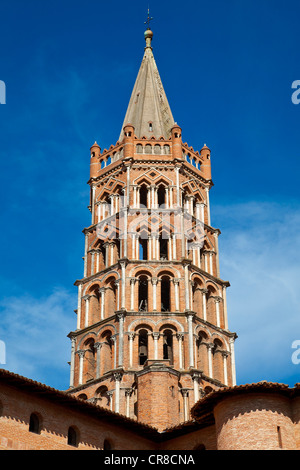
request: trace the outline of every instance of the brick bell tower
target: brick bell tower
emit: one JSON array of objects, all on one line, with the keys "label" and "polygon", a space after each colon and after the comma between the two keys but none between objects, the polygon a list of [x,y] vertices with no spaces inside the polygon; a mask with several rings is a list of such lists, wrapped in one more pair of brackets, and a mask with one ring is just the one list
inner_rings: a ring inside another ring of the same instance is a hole
[{"label": "brick bell tower", "polygon": [[69,393],[162,430],[189,420],[191,407],[210,390],[235,385],[234,343],[236,335],[228,330],[226,299],[226,289],[230,284],[220,279],[218,240],[220,230],[211,227],[209,193],[213,185],[211,177],[211,152],[205,144],[199,153],[182,141],[182,130],[174,121],[153,55],[152,44],[153,34],[149,27],[145,33],[146,45],[144,55],[129,104],[120,136],[116,144],[102,151],[96,142],[91,148],[90,173],[90,199],[91,225],[85,230],[84,276],[75,283],[78,287],[77,329],[69,334],[72,343],[70,385]]}]

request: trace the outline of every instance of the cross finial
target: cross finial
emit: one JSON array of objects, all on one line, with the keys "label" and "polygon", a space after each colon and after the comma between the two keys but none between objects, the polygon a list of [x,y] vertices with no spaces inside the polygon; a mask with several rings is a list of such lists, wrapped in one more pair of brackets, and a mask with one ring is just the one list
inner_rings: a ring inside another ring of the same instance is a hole
[{"label": "cross finial", "polygon": [[150,10],[148,6],[148,17],[146,22],[145,20],[145,24],[148,24],[148,28],[150,29],[150,22],[155,18],[151,17],[150,16]]}]

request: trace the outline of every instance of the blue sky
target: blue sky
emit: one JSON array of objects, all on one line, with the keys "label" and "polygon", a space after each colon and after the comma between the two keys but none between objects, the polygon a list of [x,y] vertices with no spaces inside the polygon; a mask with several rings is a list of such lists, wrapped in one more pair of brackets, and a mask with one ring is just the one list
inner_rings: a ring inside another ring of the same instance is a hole
[{"label": "blue sky", "polygon": [[[83,228],[89,225],[89,149],[96,139],[103,150],[118,140],[126,109],[143,54],[145,24],[148,1],[134,0],[128,3],[118,1],[38,0],[1,0],[0,79],[6,83],[6,105],[0,105],[1,210],[0,339],[6,343],[6,368],[59,389],[67,389],[69,382],[70,343],[67,334],[76,327],[77,292],[73,284],[83,273]],[[220,241],[222,278],[230,281],[228,304],[230,330],[237,332],[236,357],[238,384],[267,380],[294,385],[299,379],[300,365],[292,363],[292,343],[300,338],[298,297],[300,272],[299,140],[300,106],[292,103],[292,81],[300,79],[299,40],[300,2],[271,0],[160,1],[151,0],[154,53],[175,120],[182,126],[184,142],[200,150],[205,142],[211,149],[214,187],[211,192],[212,224],[222,230]]]}]

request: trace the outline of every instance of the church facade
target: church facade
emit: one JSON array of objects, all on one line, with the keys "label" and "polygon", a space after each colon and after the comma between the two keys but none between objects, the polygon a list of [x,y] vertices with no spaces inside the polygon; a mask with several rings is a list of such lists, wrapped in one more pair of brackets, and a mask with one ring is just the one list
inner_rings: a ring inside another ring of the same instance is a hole
[{"label": "church facade", "polygon": [[70,388],[62,392],[4,371],[0,375],[0,448],[54,448],[174,450],[260,449],[299,448],[299,389],[297,385],[293,389],[281,384],[262,383],[238,386],[236,380],[234,345],[237,335],[229,330],[226,297],[229,282],[222,280],[220,273],[218,238],[221,231],[211,225],[209,192],[213,186],[211,171],[211,152],[205,143],[199,152],[183,141],[181,128],[174,120],[153,54],[152,44],[153,34],[149,27],[145,33],[146,47],[118,141],[108,149],[102,150],[96,142],[91,148],[90,171],[90,201],[91,225],[84,229],[85,243],[83,277],[75,282],[78,289],[77,324],[69,336],[71,341]]}]

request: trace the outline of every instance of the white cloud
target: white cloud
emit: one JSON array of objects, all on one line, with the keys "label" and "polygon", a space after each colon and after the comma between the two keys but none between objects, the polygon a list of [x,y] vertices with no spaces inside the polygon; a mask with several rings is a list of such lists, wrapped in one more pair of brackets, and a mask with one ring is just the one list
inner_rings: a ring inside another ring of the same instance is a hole
[{"label": "white cloud", "polygon": [[300,209],[292,205],[263,202],[251,202],[223,207],[219,206],[213,209],[214,219],[221,228],[220,247],[221,276],[230,282],[231,286],[228,290],[228,312],[230,329],[238,333],[236,348],[237,378],[238,383],[255,382],[262,380],[287,383],[292,387],[299,379],[300,367],[292,363],[292,342],[300,338],[299,317],[300,310],[298,298],[300,273]]},{"label": "white cloud", "polygon": [[0,303],[1,315],[0,338],[6,345],[6,363],[3,367],[10,371],[57,388],[67,388],[69,384],[69,367],[67,363],[70,359],[70,341],[67,337],[68,333],[75,328],[76,318],[73,311],[76,306],[76,299],[68,292],[62,289],[56,289],[49,296],[38,299],[26,294],[19,297],[6,297]]}]

